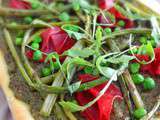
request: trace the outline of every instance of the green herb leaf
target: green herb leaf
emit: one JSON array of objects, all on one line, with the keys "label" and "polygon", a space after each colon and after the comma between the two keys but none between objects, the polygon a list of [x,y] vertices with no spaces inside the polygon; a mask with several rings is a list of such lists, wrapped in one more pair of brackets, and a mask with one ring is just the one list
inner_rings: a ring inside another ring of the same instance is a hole
[{"label": "green herb leaf", "polygon": [[70,92],[72,94],[78,90],[81,84],[81,81],[74,83],[73,84],[68,86],[68,89]]},{"label": "green herb leaf", "polygon": [[83,39],[81,38],[85,38],[85,34],[83,28],[80,27],[75,25],[67,24],[65,26],[64,24],[61,28],[68,33],[69,36],[77,39],[78,40]]},{"label": "green herb leaf", "polygon": [[62,101],[58,103],[64,108],[71,111],[71,112],[75,112],[80,111],[84,109],[83,107],[76,104],[72,102],[66,101],[68,102]]},{"label": "green herb leaf", "polygon": [[[108,78],[112,78],[111,77],[116,71],[120,71],[119,72],[118,74],[122,74],[121,73],[124,69],[128,67],[128,65],[129,61],[134,59],[136,57],[132,57],[127,55],[120,55],[120,52],[119,54],[117,53],[112,53],[107,55],[101,56],[99,57],[96,62],[96,65],[101,74]],[[113,68],[106,66],[102,66],[101,62],[102,63],[106,63],[105,64],[111,63],[118,66],[118,68]],[[112,57],[109,57],[110,56]],[[108,57],[110,58],[107,58]]]},{"label": "green herb leaf", "polygon": [[94,54],[96,52],[94,50],[87,48],[83,48],[85,49],[71,49],[65,52],[64,54],[72,57],[79,57],[86,58]]}]

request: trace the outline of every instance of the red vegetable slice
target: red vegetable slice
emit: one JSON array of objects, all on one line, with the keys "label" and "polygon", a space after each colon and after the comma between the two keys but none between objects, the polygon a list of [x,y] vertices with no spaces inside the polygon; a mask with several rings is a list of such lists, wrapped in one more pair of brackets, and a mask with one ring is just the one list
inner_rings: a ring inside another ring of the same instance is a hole
[{"label": "red vegetable slice", "polygon": [[[122,20],[126,23],[125,24],[124,28],[130,28],[134,27],[134,22],[123,15],[114,7],[113,8],[114,3],[113,5],[114,0],[98,0],[99,6],[101,9],[106,9],[112,14],[115,16],[116,22],[114,25],[110,26],[110,28],[114,28],[117,26],[117,22],[120,20]],[[107,22],[106,19],[101,15],[99,15],[98,17],[98,21],[97,19],[98,23],[108,24],[111,23],[111,22],[108,17]],[[104,28],[105,28],[105,26],[101,26]]]},{"label": "red vegetable slice", "polygon": [[115,0],[98,0],[98,4],[101,9],[111,9],[109,8],[113,7],[114,3]]},{"label": "red vegetable slice", "polygon": [[[160,48],[155,48],[154,50],[155,54],[155,58],[154,61],[149,64],[143,65],[141,65],[141,69],[140,67],[141,72],[148,73],[151,75],[156,76],[156,75],[160,75]],[[142,60],[147,61],[151,60],[150,59],[149,56],[145,55],[136,55],[138,59],[142,61]],[[132,62],[137,62],[135,60]]]},{"label": "red vegetable slice", "polygon": [[[40,50],[45,53],[57,52],[59,55],[63,53],[65,51],[69,49],[74,45],[76,41],[68,36],[68,34],[63,30],[59,27],[56,26],[56,27],[45,29],[41,34],[42,42],[40,46]],[[26,52],[26,54],[28,57],[28,58],[32,59],[33,57],[33,52],[34,51],[30,50]],[[46,56],[44,54],[43,58],[38,62],[44,62]],[[66,57],[61,57],[60,59],[62,62],[65,58]]]},{"label": "red vegetable slice", "polygon": [[9,5],[9,7],[16,9],[31,9],[31,4],[28,2],[21,0],[10,0]]},{"label": "red vegetable slice", "polygon": [[[111,84],[109,88],[106,92],[95,104],[88,108],[84,111],[82,113],[82,117],[83,115],[86,119],[87,120],[110,120],[110,115],[112,108],[113,103],[116,98],[122,99],[122,95],[119,89],[116,85],[112,84]],[[102,84],[85,91],[79,92],[78,91],[75,95],[76,99],[80,105],[84,105],[93,100],[99,93],[104,87],[105,86],[107,82],[103,84]],[[81,74],[83,75],[79,75],[79,79],[83,82],[87,82],[92,81],[98,78],[97,76],[93,76],[89,74]]]}]

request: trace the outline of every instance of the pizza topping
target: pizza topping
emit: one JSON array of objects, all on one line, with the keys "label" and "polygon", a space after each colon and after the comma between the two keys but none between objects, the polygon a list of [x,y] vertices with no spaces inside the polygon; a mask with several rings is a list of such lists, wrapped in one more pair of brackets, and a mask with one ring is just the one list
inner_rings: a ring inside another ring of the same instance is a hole
[{"label": "pizza topping", "polygon": [[18,9],[31,9],[31,7],[30,3],[23,0],[10,0],[9,5],[11,8]]}]

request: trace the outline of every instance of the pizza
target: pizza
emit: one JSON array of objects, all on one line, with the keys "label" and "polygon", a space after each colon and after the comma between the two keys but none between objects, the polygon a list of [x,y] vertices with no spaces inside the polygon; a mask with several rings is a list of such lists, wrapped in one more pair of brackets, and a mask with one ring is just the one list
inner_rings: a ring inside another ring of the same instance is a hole
[{"label": "pizza", "polygon": [[159,77],[160,73],[160,28],[159,24],[160,18],[160,3],[156,1],[124,0],[56,0],[52,1],[48,0],[10,0],[1,2],[0,13],[1,18],[0,22],[1,26],[0,49],[0,85],[6,97],[14,119],[17,120],[160,120],[160,81]]}]

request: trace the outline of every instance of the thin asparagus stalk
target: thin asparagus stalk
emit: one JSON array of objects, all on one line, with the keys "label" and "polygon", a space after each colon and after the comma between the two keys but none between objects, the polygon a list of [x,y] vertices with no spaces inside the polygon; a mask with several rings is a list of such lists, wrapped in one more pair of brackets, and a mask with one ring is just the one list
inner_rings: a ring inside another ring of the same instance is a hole
[{"label": "thin asparagus stalk", "polygon": [[56,104],[55,102],[54,112],[56,116],[57,119],[60,120],[68,120],[67,117],[62,109],[57,102]]},{"label": "thin asparagus stalk", "polygon": [[121,30],[118,32],[114,32],[110,35],[108,35],[104,37],[103,36],[103,41],[109,39],[120,36],[130,34],[151,34],[152,30],[147,28],[135,28],[131,29],[127,29]]},{"label": "thin asparagus stalk", "polygon": [[[137,108],[144,108],[144,105],[141,97],[140,94],[139,94],[137,89],[132,79],[128,70],[127,70],[123,72],[122,76],[126,84],[127,85],[130,92],[133,100],[136,107]],[[120,51],[115,42],[114,42],[115,41],[109,40],[113,42],[112,43],[114,43],[114,44],[110,44],[111,49],[114,51]]]},{"label": "thin asparagus stalk", "polygon": [[[4,24],[5,23],[0,22],[0,25],[3,27],[5,27],[9,29],[24,30],[22,29],[26,30],[24,29],[29,29],[34,27],[35,28],[43,28],[47,26],[40,24],[15,24],[13,25],[12,23],[8,23]],[[60,26],[66,24],[78,24],[79,22],[79,20],[71,20],[73,21],[61,22],[50,22],[49,24],[53,26]]]},{"label": "thin asparagus stalk", "polygon": [[[21,10],[17,9],[19,10],[10,8],[5,8],[1,6],[0,9],[0,16],[18,16],[22,17],[27,16],[37,16],[51,13],[54,11],[44,10]],[[56,10],[55,12],[54,10],[55,14],[57,14]]]},{"label": "thin asparagus stalk", "polygon": [[[41,111],[40,111],[42,115],[47,116],[49,116],[53,107],[58,96],[55,94],[48,94],[50,95],[46,95],[48,96],[46,97],[41,109]],[[57,74],[57,77],[56,75],[54,82],[53,80],[52,86],[62,86],[65,78],[64,77],[64,73],[60,70]],[[81,50],[82,46],[82,45],[81,41],[78,41],[74,47],[75,48],[80,48]],[[70,59],[68,56],[65,61],[64,62],[64,63],[70,60]],[[72,76],[75,72],[75,67],[72,71]]]},{"label": "thin asparagus stalk", "polygon": [[64,108],[63,109],[67,117],[71,120],[77,120],[77,119],[73,114],[73,113],[68,110]]},{"label": "thin asparagus stalk", "polygon": [[134,83],[133,82],[128,70],[126,70],[123,74],[124,79],[128,87],[130,92],[135,105],[137,109],[140,108],[144,108],[144,104],[140,95],[138,92],[138,91]]},{"label": "thin asparagus stalk", "polygon": [[132,116],[133,112],[133,107],[129,93],[129,91],[124,80],[123,76],[121,74],[120,78],[121,78],[119,81],[121,88],[121,90],[123,94],[123,96],[128,107],[130,115]]},{"label": "thin asparagus stalk", "polygon": [[22,75],[26,81],[28,85],[40,91],[42,91],[48,93],[53,93],[58,94],[63,92],[63,94],[66,90],[66,88],[57,86],[48,86],[44,84],[41,83],[40,85],[40,83],[38,84],[33,83],[32,81],[25,70],[23,65],[22,64],[17,52],[13,44],[9,31],[5,28],[3,30],[5,38],[11,53],[20,71]]}]

